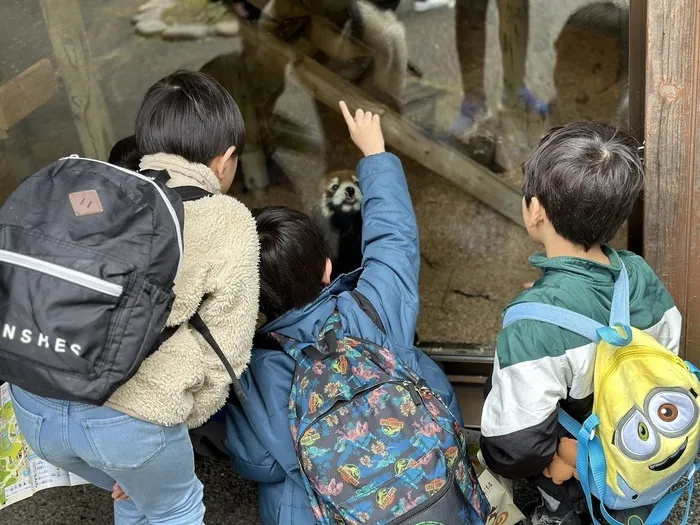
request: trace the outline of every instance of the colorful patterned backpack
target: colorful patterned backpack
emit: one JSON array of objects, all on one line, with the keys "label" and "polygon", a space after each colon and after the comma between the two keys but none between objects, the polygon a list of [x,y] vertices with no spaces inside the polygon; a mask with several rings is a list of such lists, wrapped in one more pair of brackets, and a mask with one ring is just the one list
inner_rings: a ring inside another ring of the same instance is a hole
[{"label": "colorful patterned backpack", "polygon": [[269,335],[297,364],[290,400],[290,426],[307,491],[318,524],[484,525],[491,510],[467,454],[467,443],[455,418],[448,408],[411,369],[404,365],[389,351],[370,342],[343,334],[339,316],[336,312],[323,326],[317,346],[301,343],[276,334]]},{"label": "colorful patterned backpack", "polygon": [[696,463],[700,442],[700,370],[690,363],[685,362],[646,333],[630,326],[629,293],[629,278],[623,263],[621,272],[615,284],[609,326],[605,326],[580,314],[550,305],[535,303],[519,303],[507,309],[504,321],[505,326],[522,319],[542,321],[561,327],[598,343],[594,372],[594,392],[593,413],[582,425],[561,410],[558,421],[578,440],[577,469],[591,515],[593,515],[593,495],[600,500],[600,512],[609,524],[621,525],[606,509],[620,510],[653,505],[654,509],[644,523],[648,525],[662,525],[682,493],[687,492],[687,503],[682,525],[688,521],[695,474],[700,464]]}]

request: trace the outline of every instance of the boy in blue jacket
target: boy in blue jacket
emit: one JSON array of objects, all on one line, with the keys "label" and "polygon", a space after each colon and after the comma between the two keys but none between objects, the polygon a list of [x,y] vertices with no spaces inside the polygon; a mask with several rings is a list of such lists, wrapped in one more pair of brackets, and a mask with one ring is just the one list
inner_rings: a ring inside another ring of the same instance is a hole
[{"label": "boy in blue jacket", "polygon": [[[275,332],[299,341],[314,343],[326,319],[337,309],[346,332],[386,347],[424,378],[433,391],[441,395],[456,417],[460,413],[454,391],[441,369],[428,357],[413,346],[419,305],[418,284],[420,259],[417,224],[402,167],[398,158],[385,152],[379,116],[358,109],[354,118],[342,101],[341,108],[354,142],[366,157],[358,165],[359,184],[364,197],[362,207],[363,233],[363,264],[357,271],[341,276],[330,285],[331,264],[321,231],[305,214],[285,207],[268,207],[254,212],[261,246],[260,263],[260,308],[268,322],[259,330],[260,334]],[[313,525],[315,521],[304,487],[289,426],[288,408],[295,363],[285,352],[254,348],[249,368],[240,379],[248,397],[243,404],[229,403],[227,418],[227,444],[234,465],[242,476],[259,482],[260,511],[264,524]]]}]

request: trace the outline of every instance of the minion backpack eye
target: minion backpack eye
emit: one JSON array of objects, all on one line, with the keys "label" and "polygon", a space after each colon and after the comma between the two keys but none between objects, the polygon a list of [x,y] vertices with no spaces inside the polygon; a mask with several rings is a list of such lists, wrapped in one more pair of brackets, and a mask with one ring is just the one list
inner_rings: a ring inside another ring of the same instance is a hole
[{"label": "minion backpack eye", "polygon": [[620,420],[615,444],[625,456],[633,460],[642,461],[648,460],[658,452],[660,446],[657,432],[643,413],[635,406],[624,418]]},{"label": "minion backpack eye", "polygon": [[664,388],[652,390],[647,398],[646,413],[649,419],[656,429],[666,437],[673,438],[681,436],[688,432],[698,422],[698,405],[687,390],[676,388]]}]

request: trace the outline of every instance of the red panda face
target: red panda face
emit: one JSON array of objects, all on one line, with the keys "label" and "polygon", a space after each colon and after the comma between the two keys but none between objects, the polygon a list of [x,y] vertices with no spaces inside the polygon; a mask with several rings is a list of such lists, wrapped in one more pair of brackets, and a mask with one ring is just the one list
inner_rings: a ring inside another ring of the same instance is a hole
[{"label": "red panda face", "polygon": [[327,217],[337,213],[345,213],[347,214],[360,212],[363,195],[359,187],[357,175],[353,170],[341,170],[330,173],[322,180],[320,189],[322,194],[321,201],[321,208],[323,215]]}]

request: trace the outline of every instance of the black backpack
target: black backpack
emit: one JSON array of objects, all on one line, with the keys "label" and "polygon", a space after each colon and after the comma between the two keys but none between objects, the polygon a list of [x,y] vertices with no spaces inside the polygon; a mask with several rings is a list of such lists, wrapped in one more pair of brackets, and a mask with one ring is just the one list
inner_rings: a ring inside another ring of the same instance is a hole
[{"label": "black backpack", "polygon": [[[183,256],[183,201],[206,197],[209,193],[197,187],[169,188],[164,184],[169,178],[166,172],[134,172],[104,162],[73,156],[59,160],[26,179],[10,196],[0,210],[0,379],[40,396],[100,405],[135,374],[143,360],[173,333],[176,327],[163,331],[174,301],[173,284]],[[195,314],[189,322],[213,348],[231,376],[236,394],[241,395],[242,391],[233,370],[199,316]]]}]

